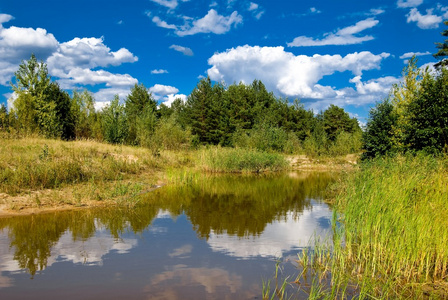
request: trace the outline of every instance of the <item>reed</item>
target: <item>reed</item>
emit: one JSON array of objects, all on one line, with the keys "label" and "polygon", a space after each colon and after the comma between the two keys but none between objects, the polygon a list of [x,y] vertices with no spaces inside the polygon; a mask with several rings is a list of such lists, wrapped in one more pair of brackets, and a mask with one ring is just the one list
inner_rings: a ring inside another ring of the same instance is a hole
[{"label": "reed", "polygon": [[[378,159],[364,164],[361,171],[347,174],[347,178],[341,182],[341,192],[336,198],[336,208],[341,214],[335,213],[333,218],[334,234],[332,243],[317,245],[312,252],[299,254],[299,262],[314,271],[314,281],[309,290],[319,291],[316,297],[322,299],[348,299],[354,297],[361,299],[415,299],[419,298],[438,299],[448,297],[448,208],[448,159],[420,155]],[[303,281],[304,275],[300,275],[297,282]]]},{"label": "reed", "polygon": [[210,172],[246,173],[256,173],[268,171],[276,171],[284,169],[289,165],[283,155],[275,153],[261,152],[256,150],[239,148],[208,147],[199,151],[198,156],[198,167],[202,170]]}]

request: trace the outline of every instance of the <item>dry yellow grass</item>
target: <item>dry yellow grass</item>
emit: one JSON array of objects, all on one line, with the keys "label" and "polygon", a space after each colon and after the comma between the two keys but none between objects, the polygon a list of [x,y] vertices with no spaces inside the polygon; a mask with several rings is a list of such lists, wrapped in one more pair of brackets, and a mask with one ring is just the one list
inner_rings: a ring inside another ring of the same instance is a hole
[{"label": "dry yellow grass", "polygon": [[175,152],[163,151],[156,157],[146,148],[117,145],[111,145],[88,140],[66,142],[58,140],[52,140],[35,137],[12,139],[5,137],[0,137],[0,215],[7,215],[19,213],[33,213],[47,210],[108,205],[119,203],[160,183],[163,179],[164,169],[188,166],[191,161],[189,152]]}]

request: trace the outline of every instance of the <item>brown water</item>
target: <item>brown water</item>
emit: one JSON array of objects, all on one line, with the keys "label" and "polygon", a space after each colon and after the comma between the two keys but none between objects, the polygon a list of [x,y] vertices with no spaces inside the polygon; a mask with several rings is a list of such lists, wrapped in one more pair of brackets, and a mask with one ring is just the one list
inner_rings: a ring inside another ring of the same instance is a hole
[{"label": "brown water", "polygon": [[274,273],[276,260],[289,261],[288,265],[293,269],[294,258],[316,235],[328,235],[330,227],[331,209],[322,202],[322,192],[332,179],[329,174],[293,173],[252,176],[204,176],[178,186],[170,185],[132,200],[138,204],[128,208],[112,208],[53,213],[22,217],[0,219],[0,299],[254,299],[262,299],[262,281],[271,279]]}]

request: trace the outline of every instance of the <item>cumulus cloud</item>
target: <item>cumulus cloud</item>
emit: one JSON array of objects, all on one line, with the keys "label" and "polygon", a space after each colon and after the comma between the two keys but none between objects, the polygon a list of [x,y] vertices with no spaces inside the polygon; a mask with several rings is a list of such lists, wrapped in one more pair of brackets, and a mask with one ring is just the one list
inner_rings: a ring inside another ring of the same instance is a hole
[{"label": "cumulus cloud", "polygon": [[216,10],[210,9],[207,14],[202,18],[194,20],[194,19],[186,17],[183,18],[185,22],[184,24],[179,26],[173,24],[169,24],[161,19],[157,16],[153,17],[152,20],[157,26],[164,28],[170,29],[174,29],[176,34],[179,36],[185,36],[192,35],[200,33],[207,33],[222,34],[226,33],[239,24],[242,23],[242,16],[237,13],[239,12],[235,11],[230,15],[228,16],[219,15]]},{"label": "cumulus cloud", "polygon": [[23,28],[12,26],[8,28],[4,28],[4,24],[14,19],[13,16],[6,14],[0,14],[0,84],[7,85],[22,60],[29,59],[30,53],[34,53],[38,58],[44,60],[53,53],[57,49],[59,45],[53,34],[49,33],[44,29],[40,28],[35,29],[31,28]]},{"label": "cumulus cloud", "polygon": [[122,48],[114,52],[104,44],[104,37],[99,38],[74,38],[73,40],[63,43],[61,43],[59,49],[47,59],[49,70],[60,71],[65,72],[74,68],[85,68],[89,69],[98,67],[117,66],[129,62],[135,62],[139,59],[133,55],[129,50]]},{"label": "cumulus cloud", "polygon": [[187,98],[187,96],[183,94],[170,94],[163,97],[161,98],[161,102],[165,105],[169,107],[171,107],[171,105],[176,99],[180,99],[184,102],[186,102]]},{"label": "cumulus cloud", "polygon": [[416,7],[422,4],[423,2],[423,0],[398,0],[397,3],[397,7],[402,8]]},{"label": "cumulus cloud", "polygon": [[443,17],[439,16],[433,14],[433,9],[427,9],[425,15],[423,15],[416,9],[418,8],[412,8],[410,12],[407,15],[407,23],[416,22],[418,27],[422,29],[429,29],[438,28],[440,23],[443,21]]},{"label": "cumulus cloud", "polygon": [[300,36],[295,38],[292,42],[287,44],[290,47],[319,46],[334,45],[344,45],[359,44],[366,41],[372,40],[375,38],[369,35],[361,36],[357,36],[355,35],[365,30],[373,27],[377,25],[379,21],[372,18],[368,18],[358,22],[354,25],[350,26],[340,29],[334,33],[326,33],[324,38],[320,40],[305,36]]},{"label": "cumulus cloud", "polygon": [[172,44],[169,48],[182,53],[187,56],[193,56],[194,54],[192,50],[190,48],[177,45]]},{"label": "cumulus cloud", "polygon": [[166,85],[156,84],[154,86],[149,88],[149,90],[152,94],[155,100],[159,101],[159,103],[162,103],[169,107],[170,107],[173,102],[178,98],[185,102],[187,98],[187,96],[183,94],[176,94],[180,91],[175,87]]},{"label": "cumulus cloud", "polygon": [[[284,51],[284,47],[252,47],[247,45],[235,48],[213,55],[207,62],[212,66],[208,70],[208,75],[212,80],[229,83],[237,82],[250,83],[255,79],[261,80],[267,88],[282,96],[295,97],[312,101],[335,100],[339,101],[347,97],[355,101],[360,94],[354,89],[342,89],[338,90],[332,87],[319,84],[320,80],[325,76],[330,76],[338,72],[349,71],[356,76],[361,76],[365,70],[379,69],[381,61],[389,56],[388,52],[376,55],[367,51],[351,53],[345,56],[335,55],[315,55],[311,56],[301,55],[296,56],[289,52]],[[362,101],[369,103],[378,100],[364,97]],[[377,81],[383,83],[382,79]],[[354,83],[354,81],[346,84]]]},{"label": "cumulus cloud", "polygon": [[179,90],[176,88],[172,86],[163,85],[159,84],[155,84],[153,87],[149,88],[149,91],[154,94],[160,96],[165,96],[169,94],[174,94],[178,92]]},{"label": "cumulus cloud", "polygon": [[137,83],[137,80],[128,74],[116,74],[103,70],[91,70],[100,67],[117,66],[126,63],[136,62],[138,58],[132,54],[128,49],[122,48],[117,51],[113,51],[104,44],[104,37],[99,38],[76,38],[67,42],[61,43],[58,48],[47,60],[48,71],[51,75],[59,77],[61,86],[65,88],[72,88],[76,85],[90,85],[105,84],[109,87],[130,87]]},{"label": "cumulus cloud", "polygon": [[39,60],[43,60],[47,65],[50,76],[57,79],[62,88],[69,89],[79,86],[104,84],[107,88],[98,91],[95,95],[99,101],[110,101],[116,93],[122,98],[129,93],[130,87],[137,83],[137,80],[128,74],[115,74],[100,68],[135,62],[139,59],[124,47],[114,52],[104,44],[104,38],[75,38],[70,41],[62,43],[58,42],[52,34],[41,28],[24,28],[12,26],[7,29],[3,24],[13,19],[12,15],[0,14],[0,84],[6,85],[10,81],[22,60],[29,59],[30,53],[34,53]]}]

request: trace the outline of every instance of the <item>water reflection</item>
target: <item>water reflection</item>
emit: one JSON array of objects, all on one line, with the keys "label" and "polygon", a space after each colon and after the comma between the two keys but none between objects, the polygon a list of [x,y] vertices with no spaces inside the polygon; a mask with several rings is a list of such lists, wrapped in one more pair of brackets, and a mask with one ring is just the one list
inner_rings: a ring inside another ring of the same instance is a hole
[{"label": "water reflection", "polygon": [[[0,219],[0,293],[12,297],[16,295],[25,296],[23,286],[32,288],[22,275],[34,278],[41,273],[52,279],[48,284],[53,286],[60,273],[73,279],[72,288],[78,288],[81,282],[88,282],[94,278],[101,281],[104,287],[101,298],[106,295],[115,297],[124,291],[139,296],[149,295],[155,299],[180,298],[191,293],[187,298],[207,298],[200,295],[213,294],[232,295],[231,298],[245,298],[259,296],[260,274],[272,271],[264,263],[247,261],[243,263],[241,259],[250,259],[281,256],[306,246],[316,231],[328,229],[331,210],[319,201],[323,191],[332,178],[329,174],[308,174],[292,173],[257,176],[208,176],[180,186],[166,186],[154,192],[142,196],[134,208],[108,208],[52,213],[39,215]],[[70,264],[84,267],[67,275]],[[60,283],[62,289],[71,290],[67,283]],[[40,284],[40,292],[45,290]],[[131,285],[135,290],[129,291]],[[108,270],[108,276],[103,275]]]}]

